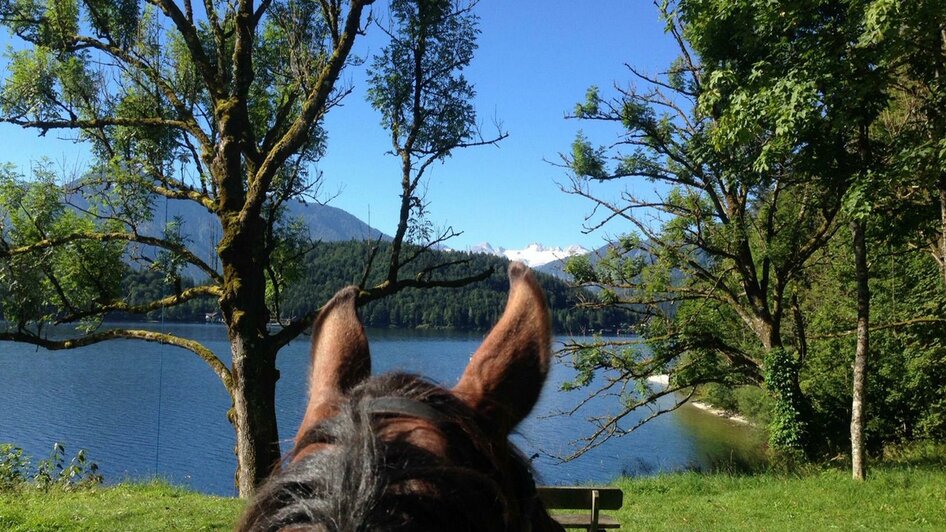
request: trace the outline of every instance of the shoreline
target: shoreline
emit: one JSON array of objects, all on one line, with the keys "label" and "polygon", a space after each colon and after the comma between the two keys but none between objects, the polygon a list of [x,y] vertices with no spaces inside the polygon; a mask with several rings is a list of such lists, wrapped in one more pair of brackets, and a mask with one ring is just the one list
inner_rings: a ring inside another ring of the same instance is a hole
[{"label": "shoreline", "polygon": [[[736,423],[747,425],[754,425],[752,422],[743,416],[724,409],[718,408],[705,402],[697,401],[688,401],[687,404],[705,412],[722,418],[730,420]],[[665,387],[669,385],[669,375],[662,374],[660,375],[653,375],[647,378],[647,383]]]},{"label": "shoreline", "polygon": [[724,409],[717,408],[707,403],[696,401],[690,401],[687,403],[694,407],[708,413],[727,419],[736,423],[747,425],[754,425],[752,422],[743,416]]}]

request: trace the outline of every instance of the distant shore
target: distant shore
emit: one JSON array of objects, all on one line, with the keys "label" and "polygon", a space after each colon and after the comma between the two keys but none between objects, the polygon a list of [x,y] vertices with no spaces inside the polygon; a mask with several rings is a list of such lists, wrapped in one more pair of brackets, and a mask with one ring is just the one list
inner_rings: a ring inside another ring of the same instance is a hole
[{"label": "distant shore", "polygon": [[[687,403],[696,408],[717,416],[725,418],[737,423],[750,425],[753,423],[743,416],[727,410],[715,407],[707,403],[696,401],[690,401]],[[647,382],[656,385],[665,387],[669,385],[669,375],[663,374],[659,375],[654,375],[647,378]]]}]

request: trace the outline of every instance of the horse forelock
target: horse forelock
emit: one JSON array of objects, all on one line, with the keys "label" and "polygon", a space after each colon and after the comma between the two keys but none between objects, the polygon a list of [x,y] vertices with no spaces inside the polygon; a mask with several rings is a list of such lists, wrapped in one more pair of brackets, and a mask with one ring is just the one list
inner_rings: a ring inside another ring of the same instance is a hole
[{"label": "horse forelock", "polygon": [[[328,530],[412,530],[457,529],[460,522],[474,530],[521,530],[522,512],[529,513],[535,490],[528,463],[506,438],[490,431],[490,424],[449,391],[418,376],[398,373],[372,378],[353,388],[336,415],[309,428],[298,440],[289,463],[261,489],[239,528],[246,530],[290,530],[294,527],[321,526]],[[390,401],[377,408],[379,399],[394,397],[413,401],[437,412],[431,416],[392,407]]]}]

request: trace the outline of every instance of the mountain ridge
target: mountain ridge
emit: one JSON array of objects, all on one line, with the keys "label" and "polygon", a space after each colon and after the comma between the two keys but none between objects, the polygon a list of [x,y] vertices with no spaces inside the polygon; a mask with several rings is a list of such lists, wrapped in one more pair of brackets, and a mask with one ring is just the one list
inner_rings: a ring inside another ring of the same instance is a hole
[{"label": "mountain ridge", "polygon": [[[191,252],[214,269],[218,263],[216,247],[223,233],[219,219],[202,205],[192,201],[154,196],[151,219],[140,224],[138,231],[143,235],[153,237],[163,237],[167,223],[178,219],[182,236]],[[390,241],[391,237],[372,227],[354,215],[340,208],[314,202],[291,201],[286,204],[286,219],[302,219],[312,240],[326,242],[376,240]],[[72,193],[67,198],[69,203],[81,210],[89,209],[89,202],[80,193]],[[189,266],[187,273],[192,276],[200,276],[195,268]],[[139,249],[140,253],[150,257],[152,250]]]}]

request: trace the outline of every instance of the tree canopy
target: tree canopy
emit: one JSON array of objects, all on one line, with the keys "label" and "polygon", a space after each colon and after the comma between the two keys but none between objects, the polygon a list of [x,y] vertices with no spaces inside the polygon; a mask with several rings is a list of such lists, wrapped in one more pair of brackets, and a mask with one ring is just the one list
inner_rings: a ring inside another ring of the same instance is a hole
[{"label": "tree canopy", "polygon": [[[793,458],[836,450],[837,440],[812,431],[827,412],[825,381],[830,381],[833,408],[851,398],[851,375],[829,377],[816,371],[832,356],[842,368],[853,360],[854,349],[825,350],[826,341],[837,347],[838,324],[812,318],[840,304],[826,295],[845,298],[844,309],[860,293],[858,354],[867,355],[867,308],[878,299],[867,284],[889,283],[905,273],[868,268],[867,249],[890,247],[910,257],[917,280],[929,274],[927,261],[941,255],[940,232],[929,229],[940,221],[908,206],[936,197],[932,187],[917,193],[917,181],[902,170],[903,158],[929,153],[929,139],[913,135],[933,122],[919,111],[939,86],[934,66],[909,66],[919,56],[942,62],[943,36],[937,25],[907,19],[939,10],[928,2],[901,8],[894,2],[753,1],[683,0],[658,4],[669,34],[679,44],[680,58],[657,76],[631,69],[633,84],[609,97],[594,86],[573,112],[573,118],[620,123],[625,132],[607,147],[597,147],[581,132],[562,160],[570,178],[563,189],[590,200],[604,216],[592,220],[587,229],[629,227],[597,265],[577,258],[567,268],[579,284],[600,287],[597,305],[635,308],[644,314],[643,341],[646,347],[604,343],[570,345],[582,384],[600,383],[591,394],[623,389],[626,397],[614,415],[602,420],[578,452],[634,429],[620,423],[625,413],[674,393],[676,406],[696,392],[755,413],[769,424],[771,447]],[[941,320],[941,312],[923,306],[909,319],[874,327],[902,331]],[[906,337],[883,331],[876,365],[888,368]],[[662,373],[671,375],[667,389],[624,388],[624,383]],[[617,199],[604,196],[594,184],[607,181],[627,182],[625,192]],[[933,342],[913,350],[918,360],[937,360],[942,354]],[[913,159],[922,174],[943,175],[940,161]],[[868,421],[868,440],[893,442],[895,435],[872,432]],[[875,397],[886,384],[867,382],[867,394]],[[838,242],[846,237],[860,252],[853,255]],[[868,418],[890,414],[868,404]],[[763,395],[735,393],[756,386],[766,391]],[[925,369],[912,374],[912,378],[936,379]],[[853,342],[853,325],[839,337]],[[846,286],[843,292],[829,292],[833,282]],[[933,250],[932,255],[916,255],[919,248]],[[936,405],[928,403],[919,409],[929,413]]]},{"label": "tree canopy", "polygon": [[[304,2],[296,0],[189,1],[0,0],[0,21],[20,42],[0,83],[0,121],[45,134],[53,130],[89,145],[94,157],[90,167],[73,176],[53,176],[43,164],[24,177],[6,168],[0,178],[0,275],[6,283],[0,294],[3,314],[13,325],[0,339],[26,342],[59,350],[116,338],[142,339],[190,349],[211,366],[234,401],[229,416],[236,430],[240,495],[249,495],[280,458],[275,410],[276,357],[280,349],[310,325],[319,305],[283,322],[281,308],[285,294],[304,273],[305,258],[318,250],[302,225],[285,214],[290,201],[322,201],[320,175],[313,167],[328,147],[323,118],[351,92],[352,86],[340,81],[344,70],[361,59],[350,56],[354,40],[375,28],[367,11],[373,0]],[[413,114],[410,127],[424,138],[404,144],[409,159],[430,148],[436,160],[469,143],[476,119],[471,105],[472,85],[459,75],[475,49],[475,16],[468,7],[456,12],[453,1],[393,2],[389,51],[410,42],[416,65],[386,51],[373,65],[389,77],[422,82],[396,86],[373,82],[393,100],[372,96],[384,126],[395,132],[401,86],[434,95],[432,113]],[[361,305],[407,288],[460,286],[491,274],[488,270],[463,278],[446,278],[433,263],[426,272],[403,277],[401,268],[453,233],[413,235],[405,242],[406,228],[423,226],[416,196],[420,172],[403,183],[399,230],[377,285],[366,285],[369,274],[377,267],[372,254],[366,261],[359,299]],[[216,301],[228,330],[231,352],[229,364],[197,342],[171,335],[127,328],[99,329],[103,316],[116,312],[143,314],[200,301]],[[170,219],[151,232],[158,198],[191,202],[215,215],[222,227],[214,258],[208,261],[192,251],[179,223]],[[132,303],[120,287],[130,265],[160,274],[175,290]],[[43,334],[47,323],[81,323],[80,336],[59,341]],[[184,269],[202,272],[196,283],[185,282]],[[440,61],[450,52],[458,58],[446,65]],[[410,19],[415,3],[423,17]],[[267,325],[276,318],[280,327],[271,331]]]}]

